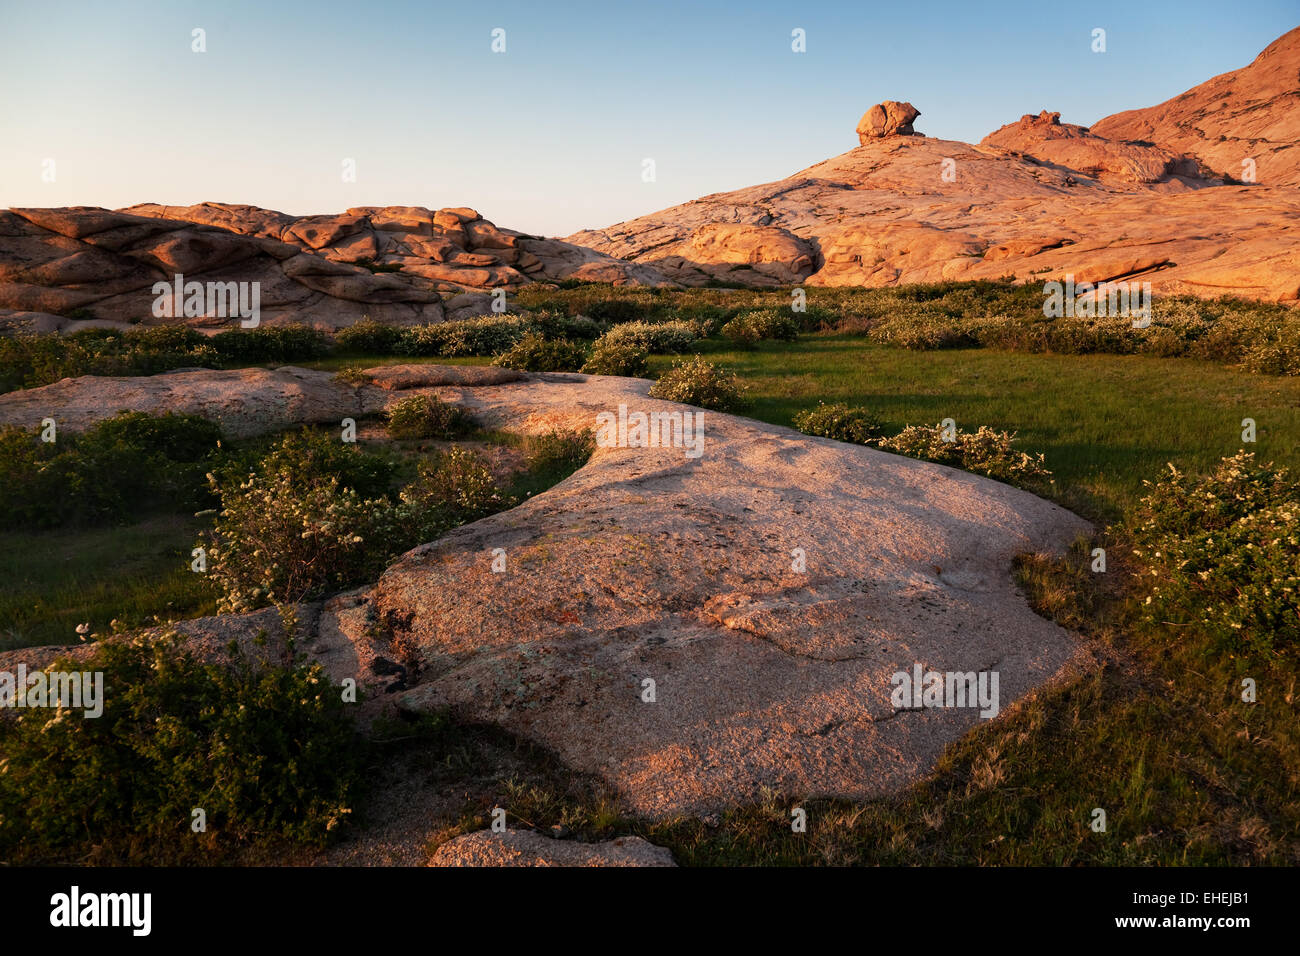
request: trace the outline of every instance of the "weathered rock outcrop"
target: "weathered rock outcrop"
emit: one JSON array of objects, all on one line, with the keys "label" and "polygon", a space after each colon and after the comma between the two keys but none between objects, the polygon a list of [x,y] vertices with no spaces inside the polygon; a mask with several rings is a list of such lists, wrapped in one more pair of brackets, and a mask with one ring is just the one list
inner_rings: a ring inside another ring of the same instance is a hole
[{"label": "weathered rock outcrop", "polygon": [[[903,671],[998,672],[1001,711],[1076,660],[1079,646],[1065,631],[1032,612],[1013,584],[1009,563],[1020,550],[1058,550],[1087,526],[1069,512],[1025,492],[974,475],[706,410],[701,457],[687,458],[682,448],[603,447],[572,477],[514,509],[462,527],[399,558],[374,586],[303,610],[299,643],[337,679],[354,675],[374,696],[413,711],[446,708],[470,721],[489,722],[547,746],[572,768],[604,780],[634,812],[656,817],[706,812],[760,798],[767,787],[793,795],[861,798],[898,791],[931,771],[944,747],[981,721],[977,707],[895,709],[892,676]],[[645,380],[552,374],[499,384],[476,384],[430,369],[409,382],[460,404],[487,426],[538,433],[559,426],[591,428],[601,411],[686,412],[683,406],[649,399]],[[159,397],[141,384],[171,379],[170,406],[205,409],[230,427],[244,420],[265,428],[271,415],[243,411],[245,380],[231,384],[221,372],[195,372],[126,381],[129,388],[104,400],[100,386],[123,381],[77,379],[39,390],[42,415],[86,422],[94,395],[102,418],[124,408],[155,410]],[[304,387],[333,392],[331,416],[359,399],[354,389],[323,374],[284,368],[261,380],[258,408],[273,409],[284,427],[306,412],[293,403]],[[267,613],[193,621],[181,628],[194,640],[214,646],[270,628]],[[30,418],[36,408],[0,395],[0,421]],[[0,656],[0,663],[48,661],[57,650],[36,648]],[[399,681],[374,664],[397,657],[390,644],[408,653]],[[401,396],[396,387],[363,387],[376,408]],[[212,405],[208,383],[225,383],[225,402]],[[491,570],[497,547],[507,556],[505,573]]]},{"label": "weathered rock outcrop", "polygon": [[[1300,173],[1300,29],[1274,42],[1249,68],[1219,77],[1152,110],[1118,114],[1084,129],[1045,111],[999,129],[978,145],[899,134],[915,109],[908,104],[882,104],[869,111],[858,128],[860,147],[775,182],[716,194],[612,226],[575,233],[568,240],[656,268],[678,282],[774,285],[798,280],[810,285],[885,285],[1012,276],[1021,282],[1041,282],[1067,275],[1150,280],[1154,292],[1226,295],[1294,302],[1300,294],[1300,247],[1294,225],[1300,218]],[[790,237],[777,268],[737,267],[732,250],[696,240],[717,223],[736,233],[747,228]],[[1245,156],[1256,156],[1261,186],[1224,185],[1223,172],[1240,179]],[[806,247],[812,267],[798,260]]]},{"label": "weathered rock outcrop", "polygon": [[1092,133],[1114,140],[1138,141],[1193,155],[1214,173],[1242,181],[1249,167],[1244,161],[1253,159],[1255,180],[1262,185],[1300,186],[1300,26],[1271,43],[1249,66],[1217,76],[1159,105],[1116,113],[1091,125]]},{"label": "weathered rock outcrop", "polygon": [[497,227],[471,208],[462,207],[434,210],[416,206],[356,207],[341,215],[296,217],[256,207],[204,202],[187,208],[142,204],[126,211],[217,226],[235,233],[265,237],[292,244],[329,260],[350,263],[362,261],[370,268],[400,270],[385,274],[402,279],[424,279],[442,293],[501,288],[512,290],[535,281],[581,280],[640,285],[663,285],[665,280],[655,270],[596,253],[587,248]]},{"label": "weathered rock outcrop", "polygon": [[444,316],[440,295],[430,283],[417,284],[306,253],[298,246],[263,237],[236,234],[217,227],[89,207],[61,209],[17,209],[0,212],[0,317],[7,326],[19,320],[45,331],[51,325],[74,328],[90,319],[120,325],[174,321],[209,327],[236,327],[239,319],[206,314],[189,318],[161,319],[154,316],[155,282],[173,283],[177,274],[202,283],[257,283],[261,322],[270,325],[299,321],[328,329],[348,325],[364,316],[396,325],[438,321]]},{"label": "weathered rock outcrop", "polygon": [[652,268],[619,260],[584,247],[499,229],[469,208],[430,211],[421,207],[363,207],[338,216],[294,217],[256,207],[206,203],[185,208],[144,204],[121,212],[95,208],[21,209],[0,212],[0,330],[37,331],[75,330],[89,325],[181,322],[210,329],[235,327],[237,320],[211,310],[187,318],[155,317],[155,282],[172,282],[177,274],[201,283],[257,283],[261,322],[270,325],[301,323],[332,330],[366,317],[397,326],[489,313],[492,300],[485,290],[514,290],[533,282],[573,278],[617,284],[664,285],[665,279]]},{"label": "weathered rock outcrop", "polygon": [[554,839],[532,831],[508,829],[503,833],[495,833],[487,830],[463,835],[445,843],[435,851],[428,865],[438,867],[672,867],[676,866],[670,851],[635,836],[623,837],[599,843],[582,843],[577,841]]},{"label": "weathered rock outcrop", "polygon": [[1175,154],[1161,147],[1137,143],[1117,142],[1098,136],[1081,126],[1060,123],[1060,113],[1044,111],[1036,116],[1028,113],[1016,123],[1006,125],[982,139],[980,146],[1003,149],[1014,155],[1028,157],[1069,170],[1076,171],[1105,182],[1114,181],[1145,184],[1164,182],[1175,176],[1185,177],[1190,180],[1206,180],[1212,178],[1208,171],[1200,169],[1194,157]]},{"label": "weathered rock outcrop", "polygon": [[887,100],[870,108],[860,120],[856,128],[860,145],[865,145],[872,140],[897,135],[917,135],[912,126],[913,121],[922,114],[910,103]]},{"label": "weathered rock outcrop", "polygon": [[[874,141],[776,182],[709,196],[603,229],[577,233],[568,240],[652,266],[678,282],[695,286],[712,281],[773,287],[789,281],[776,276],[805,274],[808,286],[887,285],[1014,276],[1018,281],[1041,282],[1069,274],[1103,279],[1142,278],[1157,292],[1240,296],[1293,303],[1300,294],[1300,248],[1293,223],[1300,221],[1300,194],[1287,187],[1215,185],[1220,182],[1175,174],[1146,182],[1167,160],[1165,151],[1110,146],[1086,137],[1062,141],[1067,149],[1084,148],[1087,158],[1075,160],[1099,175],[1056,164],[1052,139],[1036,140],[1047,159],[1015,154],[1004,148],[923,137],[891,137]],[[741,268],[694,239],[718,222],[733,231],[747,226],[798,240],[778,272]],[[811,269],[797,265],[796,247],[810,249]]]}]

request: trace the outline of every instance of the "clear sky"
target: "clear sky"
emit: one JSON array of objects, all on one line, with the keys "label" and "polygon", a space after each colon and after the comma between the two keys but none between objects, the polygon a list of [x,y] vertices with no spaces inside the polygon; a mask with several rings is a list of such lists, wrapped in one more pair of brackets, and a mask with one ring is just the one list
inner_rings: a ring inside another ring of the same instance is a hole
[{"label": "clear sky", "polygon": [[[0,206],[187,204],[208,200],[251,203],[297,214],[337,212],[355,205],[472,206],[502,226],[551,235],[607,225],[707,194],[778,179],[857,145],[854,129],[864,110],[883,99],[909,100],[923,113],[915,128],[929,135],[972,142],[1029,111],[1060,110],[1063,121],[1087,124],[1118,110],[1152,105],[1222,72],[1245,66],[1275,38],[1300,23],[1300,0],[1124,2],[730,2],[651,0],[493,2],[281,0],[0,0]],[[1106,29],[1106,53],[1092,53],[1092,30]],[[806,53],[791,51],[791,31],[806,31]],[[491,51],[493,28],[505,29],[505,53]],[[195,28],[206,33],[206,53],[192,52]],[[656,182],[641,179],[645,158],[654,159]],[[356,182],[344,182],[343,160],[355,160]]]}]

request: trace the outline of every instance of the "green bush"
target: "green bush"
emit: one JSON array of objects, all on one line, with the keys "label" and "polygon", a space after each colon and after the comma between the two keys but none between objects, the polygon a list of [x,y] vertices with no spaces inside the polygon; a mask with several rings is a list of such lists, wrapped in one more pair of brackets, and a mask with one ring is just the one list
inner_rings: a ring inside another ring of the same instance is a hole
[{"label": "green bush", "polygon": [[329,348],[324,332],[302,325],[264,326],[248,329],[233,329],[214,335],[209,341],[224,362],[228,364],[253,363],[285,363],[315,359],[328,354]]},{"label": "green bush", "polygon": [[494,355],[508,349],[534,328],[531,319],[517,315],[505,314],[410,327],[403,330],[397,349],[398,353],[422,356],[473,356]]},{"label": "green bush", "polygon": [[207,502],[203,476],[208,458],[215,453],[222,434],[218,425],[196,416],[168,414],[155,417],[140,413],[124,413],[100,422],[79,435],[63,431],[52,444],[40,441],[40,428],[27,430],[7,426],[0,431],[0,529],[10,530],[96,524],[126,520],[165,510],[193,510]]},{"label": "green bush", "polygon": [[956,430],[953,441],[944,440],[944,430],[941,424],[934,426],[909,426],[896,436],[880,440],[879,447],[885,451],[953,466],[1011,484],[1033,489],[1040,488],[1051,479],[1051,472],[1046,469],[1043,455],[1031,456],[1012,447],[1015,437],[1014,433],[999,432],[982,425],[975,433]]},{"label": "green bush", "polygon": [[589,374],[634,377],[645,377],[648,372],[649,349],[635,341],[623,340],[606,334],[595,341],[587,360],[580,371]]},{"label": "green bush", "polygon": [[567,429],[553,431],[528,437],[526,444],[529,467],[535,472],[547,474],[562,474],[566,476],[578,470],[589,460],[595,448],[594,435],[588,430]]},{"label": "green bush", "polygon": [[410,539],[412,528],[387,497],[365,498],[352,489],[341,486],[336,477],[305,482],[290,471],[280,470],[254,476],[234,486],[212,483],[222,502],[215,526],[200,543],[207,551],[208,575],[220,592],[218,611],[236,613],[267,605],[293,603],[374,580],[390,559],[416,543]]},{"label": "green bush", "polygon": [[481,455],[469,449],[454,447],[421,464],[417,479],[401,491],[402,510],[424,529],[421,538],[428,540],[455,526],[473,521],[512,506],[514,502],[501,492]]},{"label": "green bush", "polygon": [[[212,858],[212,852],[268,841],[318,845],[346,823],[359,790],[360,768],[354,724],[341,695],[319,666],[261,664],[238,652],[224,665],[198,662],[175,635],[110,640],[96,646],[89,659],[55,662],[56,670],[103,672],[103,715],[87,720],[79,712],[56,708],[25,709],[16,719],[0,718],[0,857],[11,863],[170,862]],[[193,808],[206,811],[206,833],[191,832]]]},{"label": "green bush", "polygon": [[670,370],[664,373],[648,391],[651,397],[727,412],[742,405],[744,385],[735,374],[706,361],[698,355],[691,359],[675,362]]},{"label": "green bush", "polygon": [[829,405],[819,402],[816,408],[803,411],[794,416],[794,426],[805,434],[865,445],[880,437],[881,423],[877,417],[861,406],[850,407],[845,403],[836,403]]},{"label": "green bush", "polygon": [[394,455],[374,452],[354,443],[342,442],[337,432],[304,428],[300,430],[283,434],[267,441],[249,442],[222,455],[212,469],[216,481],[222,486],[236,484],[258,475],[284,474],[306,487],[323,480],[336,479],[340,486],[352,489],[363,497],[379,497],[390,491],[399,466]]},{"label": "green bush", "polygon": [[368,355],[390,355],[395,352],[404,332],[402,328],[377,322],[366,317],[349,326],[338,330],[333,337],[338,349]]},{"label": "green bush", "polygon": [[137,327],[123,332],[111,329],[86,329],[64,337],[56,334],[0,336],[0,391],[43,386],[65,378],[92,374],[110,376],[148,375],[183,367],[220,367],[220,357],[207,338],[184,326]]},{"label": "green bush", "polygon": [[763,340],[773,340],[792,341],[797,338],[798,328],[795,322],[790,316],[775,309],[742,312],[724,325],[721,330],[722,334],[736,343],[745,347],[751,347],[757,342]]},{"label": "green bush", "polygon": [[1138,578],[1145,592],[1143,607],[1150,622],[1178,625],[1197,624],[1211,639],[1213,647],[1242,654],[1272,655],[1294,650],[1300,637],[1300,485],[1285,469],[1258,463],[1253,454],[1243,452],[1226,459],[1209,476],[1188,476],[1170,466],[1170,475],[1145,485],[1150,489],[1128,520],[1137,555],[1147,565]]},{"label": "green bush", "polygon": [[533,326],[548,339],[577,339],[587,341],[595,340],[608,330],[608,324],[581,315],[569,316],[561,312],[543,311],[530,316]]},{"label": "green bush", "polygon": [[397,463],[319,434],[306,432],[284,437],[254,471],[245,475],[233,467],[209,478],[221,505],[213,529],[204,536],[209,576],[220,593],[218,608],[223,612],[240,612],[271,604],[291,603],[372,581],[393,558],[461,523],[509,505],[495,486],[491,473],[473,453],[456,448],[424,464],[417,479],[395,498],[386,492]]},{"label": "green bush", "polygon": [[388,435],[396,440],[429,439],[451,440],[468,432],[473,426],[472,419],[460,408],[431,395],[412,395],[393,402],[386,410]]},{"label": "green bush", "polygon": [[553,372],[576,371],[581,368],[586,360],[586,351],[581,345],[564,340],[548,340],[540,333],[530,332],[519,339],[513,346],[496,356],[492,362],[494,366],[534,372]]},{"label": "green bush", "polygon": [[615,326],[603,338],[611,343],[632,344],[654,354],[677,354],[689,351],[700,338],[700,329],[691,322],[681,321],[662,322],[630,322]]}]

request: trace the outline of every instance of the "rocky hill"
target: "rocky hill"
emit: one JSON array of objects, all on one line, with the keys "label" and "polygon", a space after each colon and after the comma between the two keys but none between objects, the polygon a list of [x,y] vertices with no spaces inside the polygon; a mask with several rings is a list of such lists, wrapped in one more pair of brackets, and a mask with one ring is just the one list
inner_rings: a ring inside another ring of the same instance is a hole
[{"label": "rocky hill", "polygon": [[[154,322],[155,284],[183,275],[186,281],[258,283],[262,322],[270,325],[301,322],[328,329],[349,325],[364,316],[391,324],[412,324],[489,311],[488,289],[512,290],[533,282],[569,279],[655,285],[666,281],[652,268],[615,259],[590,249],[501,229],[467,208],[430,211],[421,207],[358,208],[336,216],[295,217],[259,207],[206,203],[189,207],[138,206],[121,212],[91,207],[0,210],[0,328],[46,331],[78,328],[89,324]],[[207,313],[183,319],[194,326],[229,327],[231,318]]]},{"label": "rocky hill", "polygon": [[1264,185],[1300,186],[1300,26],[1268,46],[1249,66],[1217,76],[1159,105],[1117,113],[1093,124],[1092,133],[1109,139],[1147,141],[1193,155],[1208,168],[1236,179],[1243,179],[1243,160],[1254,160],[1256,181]]},{"label": "rocky hill", "polygon": [[[868,111],[856,129],[860,146],[776,182],[709,196],[603,229],[577,232],[568,241],[654,268],[680,283],[879,285],[1012,276],[1022,282],[1074,275],[1079,282],[1126,278],[1149,280],[1157,291],[1295,301],[1300,290],[1300,196],[1293,187],[1300,157],[1297,79],[1300,31],[1293,31],[1269,47],[1250,67],[1211,81],[1162,107],[1111,117],[1087,130],[1046,111],[1000,128],[977,145],[925,137],[911,128],[919,113],[911,104],[888,101]],[[1258,157],[1259,185],[1235,185],[1247,147]]]}]

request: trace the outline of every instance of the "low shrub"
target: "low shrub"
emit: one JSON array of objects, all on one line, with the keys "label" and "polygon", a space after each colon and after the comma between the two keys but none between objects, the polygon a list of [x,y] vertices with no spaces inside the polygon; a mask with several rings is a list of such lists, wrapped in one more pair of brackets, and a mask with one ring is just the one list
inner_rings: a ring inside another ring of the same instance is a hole
[{"label": "low shrub", "polygon": [[473,521],[511,506],[515,503],[501,492],[481,455],[469,449],[454,447],[421,464],[417,478],[401,492],[402,510],[421,531],[418,538],[428,540],[455,526]]},{"label": "low shrub", "polygon": [[8,427],[0,429],[0,528],[10,530],[96,524],[126,520],[165,510],[193,510],[207,502],[203,477],[209,457],[215,454],[222,435],[218,425],[197,416],[169,414],[158,416],[126,412],[100,422],[79,435],[68,432],[56,433],[56,442],[41,442],[39,428],[30,430]]},{"label": "low shrub", "polygon": [[399,399],[391,404],[386,411],[388,436],[398,440],[427,439],[451,440],[464,434],[473,427],[472,419],[459,407],[431,395],[414,395]]},{"label": "low shrub", "polygon": [[621,339],[607,334],[595,341],[586,362],[580,370],[588,374],[633,377],[645,377],[648,372],[649,349],[634,340]]},{"label": "low shrub", "polygon": [[[80,712],[51,707],[22,710],[21,717],[0,719],[0,857],[12,863],[210,861],[214,852],[265,842],[318,845],[343,828],[358,795],[361,770],[354,722],[340,694],[319,666],[262,664],[235,650],[226,664],[200,663],[174,634],[105,641],[85,660],[55,662],[56,669],[103,673],[103,712],[97,719],[84,719]],[[193,808],[205,810],[206,832],[190,833]]]},{"label": "low shrub", "polygon": [[463,522],[472,520],[511,504],[496,487],[490,471],[476,454],[456,447],[422,465],[418,477],[395,497],[385,492],[397,465],[393,460],[367,453],[321,434],[308,432],[282,438],[256,469],[242,478],[234,468],[209,478],[221,505],[213,527],[203,538],[209,577],[220,592],[218,607],[221,612],[240,612],[271,604],[293,603],[372,581],[393,558]]},{"label": "low shrub", "polygon": [[700,338],[700,330],[694,323],[683,321],[651,322],[627,322],[612,328],[603,338],[612,343],[629,343],[644,349],[653,354],[677,354],[689,351]]},{"label": "low shrub", "polygon": [[1128,520],[1137,556],[1147,565],[1138,577],[1145,594],[1143,609],[1150,622],[1179,626],[1197,624],[1210,638],[1214,649],[1250,655],[1273,655],[1294,651],[1300,638],[1300,485],[1285,469],[1259,463],[1252,453],[1238,452],[1206,476],[1188,476],[1170,466],[1168,476],[1146,484],[1149,490]]},{"label": "low shrub", "polygon": [[527,333],[534,330],[531,320],[523,316],[505,314],[498,316],[487,316],[405,328],[396,348],[399,353],[422,356],[481,356],[498,354],[508,349]]},{"label": "low shrub", "polygon": [[816,408],[806,410],[794,415],[794,426],[805,434],[865,445],[880,437],[881,423],[875,415],[861,406],[850,406],[845,403],[826,404],[819,402]]},{"label": "low shrub", "polygon": [[722,411],[738,408],[743,402],[743,384],[735,374],[708,362],[698,355],[691,359],[675,362],[670,370],[662,374],[648,392],[651,397]]},{"label": "low shrub", "polygon": [[529,436],[526,442],[527,459],[530,469],[538,473],[567,476],[582,467],[590,458],[596,446],[592,432],[586,430],[568,429],[553,431],[538,435]]},{"label": "low shrub", "polygon": [[270,604],[293,603],[374,580],[392,557],[411,547],[411,526],[386,497],[368,498],[340,484],[336,477],[306,481],[283,468],[252,476],[236,485],[212,484],[222,503],[214,527],[201,542],[207,553],[207,575],[219,590],[218,609],[224,613],[239,613]]},{"label": "low shrub", "polygon": [[285,363],[315,359],[326,355],[330,349],[324,332],[302,325],[262,326],[249,329],[233,329],[213,335],[209,341],[225,364],[252,363]]},{"label": "low shrub", "polygon": [[742,312],[724,325],[720,331],[723,335],[737,344],[747,348],[762,340],[773,340],[792,341],[797,338],[798,328],[793,318],[775,309]]},{"label": "low shrub", "polygon": [[561,312],[543,311],[531,315],[530,318],[535,328],[548,339],[575,339],[587,341],[595,340],[609,330],[608,324],[582,315],[570,316]]},{"label": "low shrub", "polygon": [[390,355],[395,352],[404,332],[402,328],[377,322],[366,317],[350,326],[338,330],[333,337],[337,348],[345,351],[368,355]]},{"label": "low shrub", "polygon": [[880,440],[879,447],[885,451],[953,466],[1011,484],[1034,489],[1051,480],[1051,472],[1046,469],[1044,455],[1031,456],[1012,447],[1015,440],[1015,433],[999,432],[982,425],[976,432],[954,431],[952,440],[944,440],[944,428],[942,424],[934,426],[909,426],[896,436]]},{"label": "low shrub", "polygon": [[377,497],[389,493],[399,468],[399,462],[395,456],[341,441],[337,432],[305,428],[266,440],[249,442],[223,454],[212,469],[215,480],[222,486],[237,484],[253,477],[280,474],[288,475],[302,488],[333,477],[341,486],[352,489],[363,497]]},{"label": "low shrub", "polygon": [[557,372],[576,371],[582,367],[587,358],[585,347],[564,339],[547,339],[539,332],[529,332],[523,336],[508,349],[494,357],[491,365],[524,371],[543,372]]}]

